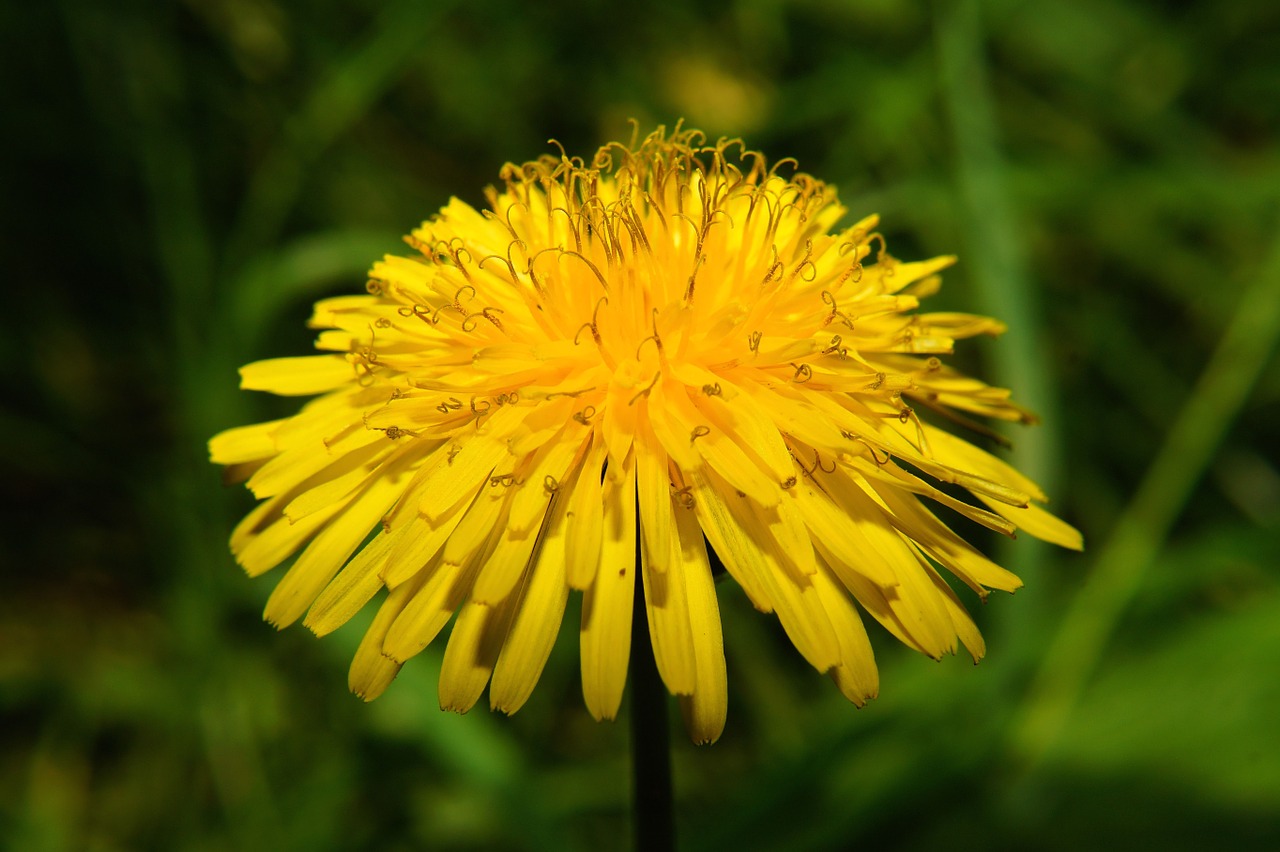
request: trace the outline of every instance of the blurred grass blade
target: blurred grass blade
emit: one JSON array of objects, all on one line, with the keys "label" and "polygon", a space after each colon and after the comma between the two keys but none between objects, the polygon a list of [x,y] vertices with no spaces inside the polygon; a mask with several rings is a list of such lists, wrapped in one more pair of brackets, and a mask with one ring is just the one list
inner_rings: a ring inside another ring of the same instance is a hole
[{"label": "blurred grass blade", "polygon": [[[962,258],[976,289],[979,310],[1005,321],[1009,327],[995,351],[999,353],[994,372],[999,383],[1014,390],[1015,394],[1048,424],[1054,423],[1050,375],[1039,341],[1042,333],[1021,237],[1016,224],[1018,218],[1007,186],[1005,165],[984,57],[980,15],[977,1],[937,3],[935,29],[940,85],[954,140],[956,173],[967,250]],[[1016,464],[1049,491],[1053,490],[1051,463],[1054,434],[1050,425],[1019,435]]]},{"label": "blurred grass blade", "polygon": [[222,266],[224,271],[233,271],[257,250],[274,241],[311,167],[330,144],[368,112],[416,56],[437,23],[454,5],[451,1],[425,4],[412,0],[403,0],[384,9],[368,38],[345,59],[338,61],[312,92],[299,112],[286,122],[280,139],[256,169],[228,244]]},{"label": "blurred grass blade", "polygon": [[1146,569],[1162,548],[1171,529],[1266,364],[1280,334],[1280,237],[1278,233],[1263,267],[1248,285],[1226,330],[1130,503],[1121,515],[1094,568],[1062,622],[1010,732],[1009,744],[1025,769],[1033,769],[1054,744],[1118,622],[1136,592]]}]

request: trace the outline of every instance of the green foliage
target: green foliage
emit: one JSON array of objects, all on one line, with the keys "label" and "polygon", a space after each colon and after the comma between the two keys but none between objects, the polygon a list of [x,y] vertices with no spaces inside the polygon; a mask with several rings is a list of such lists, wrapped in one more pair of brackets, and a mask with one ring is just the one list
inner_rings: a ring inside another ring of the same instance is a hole
[{"label": "green foliage", "polygon": [[1276,4],[1260,0],[1172,6],[1119,0],[872,2],[745,0],[645,4],[220,0],[167,3],[66,1],[5,7],[4,246],[7,278],[0,443],[5,529],[0,546],[0,847],[20,849],[618,849],[627,833],[626,725],[596,725],[581,706],[572,613],[537,691],[519,715],[442,715],[436,705],[439,649],[411,662],[386,696],[367,706],[345,692],[345,669],[363,625],[317,643],[300,627],[277,636],[257,618],[272,581],[244,579],[225,550],[225,536],[250,501],[204,460],[210,434],[292,408],[236,391],[238,364],[306,349],[309,303],[323,295],[359,290],[369,264],[454,194],[476,203],[502,163],[536,157],[553,136],[574,152],[680,116],[713,135],[730,134],[839,186],[852,215],[882,212],[895,255],[961,254],[938,301],[1004,317],[1011,333],[965,354],[1045,416],[1045,426],[1015,434],[1017,462],[1035,472],[1089,543],[1083,557],[1020,542],[987,543],[1028,585],[977,610],[991,653],[977,670],[955,659],[936,666],[876,637],[884,696],[857,712],[803,662],[733,587],[721,585],[731,689],[729,729],[714,748],[675,744],[678,820],[684,849],[1197,847],[1273,849],[1280,843],[1280,738],[1273,725],[1280,643],[1280,472],[1276,455],[1280,376],[1272,361],[1280,307],[1280,112]]}]

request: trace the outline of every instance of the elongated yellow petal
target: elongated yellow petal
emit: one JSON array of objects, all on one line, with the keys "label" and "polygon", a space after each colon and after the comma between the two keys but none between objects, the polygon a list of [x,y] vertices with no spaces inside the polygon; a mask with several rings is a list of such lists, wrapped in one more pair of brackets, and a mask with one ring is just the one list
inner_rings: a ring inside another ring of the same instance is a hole
[{"label": "elongated yellow petal", "polygon": [[593,583],[600,568],[604,518],[601,469],[606,453],[606,445],[593,439],[592,445],[568,486],[566,574],[570,588],[585,590]]},{"label": "elongated yellow petal", "polygon": [[848,700],[860,707],[869,699],[878,696],[879,678],[872,649],[861,620],[847,593],[834,579],[830,567],[820,562],[814,585],[838,637],[840,648],[840,661],[828,674]]},{"label": "elongated yellow petal", "polygon": [[697,744],[708,744],[717,741],[724,729],[728,705],[727,676],[718,603],[702,532],[693,508],[677,504],[675,515],[681,557],[679,568],[684,577],[695,667],[695,682],[692,694],[680,697],[682,713],[691,739]]},{"label": "elongated yellow petal", "polygon": [[441,709],[462,713],[467,712],[476,702],[488,683],[507,633],[516,599],[492,606],[472,601],[463,608],[453,629],[444,655],[439,683],[439,697]]},{"label": "elongated yellow petal", "polygon": [[519,590],[520,597],[511,626],[494,670],[490,691],[491,708],[510,714],[515,713],[527,700],[539,678],[550,654],[563,617],[569,590],[565,577],[567,499],[558,497],[554,502],[533,557],[530,571]]},{"label": "elongated yellow petal", "polygon": [[636,445],[637,493],[640,516],[640,534],[648,553],[652,554],[651,563],[658,572],[665,571],[671,561],[675,546],[673,525],[670,521],[671,485],[668,470],[668,457],[651,429],[647,412],[641,410]]},{"label": "elongated yellow petal", "polygon": [[[648,625],[657,669],[669,691],[680,696],[693,693],[696,681],[696,664],[686,585],[686,568],[679,550],[671,497],[664,494],[662,500],[645,512],[642,504],[640,518],[642,532],[660,528],[660,534],[642,536],[641,559]],[[664,458],[662,481],[667,483]],[[637,443],[637,454],[642,452]]]},{"label": "elongated yellow petal", "polygon": [[468,589],[467,577],[462,566],[445,564],[437,560],[403,586],[418,586],[418,591],[404,604],[394,620],[387,628],[380,652],[388,658],[402,663],[425,649],[436,637],[448,622],[462,602]]},{"label": "elongated yellow petal", "polygon": [[431,520],[419,515],[408,521],[406,525],[413,528],[404,534],[390,555],[383,569],[382,579],[388,587],[394,588],[419,572],[437,555],[468,513],[486,485],[478,482],[471,494],[466,495],[458,504]]},{"label": "elongated yellow petal", "polygon": [[1083,550],[1083,536],[1078,530],[1037,505],[1031,505],[1024,508],[1011,507],[978,495],[994,511],[1008,520],[1018,528],[1038,538],[1065,548],[1078,551]]},{"label": "elongated yellow petal", "polygon": [[688,435],[688,440],[705,463],[736,490],[741,491],[763,506],[774,506],[780,501],[781,484],[772,479],[737,445],[732,436],[721,428],[710,425],[710,421],[693,406],[687,395],[673,393],[668,396],[668,414],[678,440],[680,435]]},{"label": "elongated yellow petal", "polygon": [[826,613],[811,585],[800,586],[781,566],[776,542],[756,519],[747,498],[737,497],[733,488],[710,472],[707,477],[694,472],[695,500],[702,529],[734,578],[749,591],[754,590],[764,602],[775,610],[784,629],[802,655],[818,670],[824,672],[839,662],[839,646]]},{"label": "elongated yellow petal", "polygon": [[229,465],[268,458],[276,453],[278,448],[273,434],[285,420],[276,420],[226,430],[210,439],[208,446],[211,461],[217,464]]},{"label": "elongated yellow petal", "polygon": [[270,391],[280,395],[310,395],[325,392],[351,382],[354,372],[351,364],[343,356],[307,356],[272,359],[252,363],[240,368],[241,389]]},{"label": "elongated yellow petal", "polygon": [[582,682],[585,704],[596,720],[616,718],[626,680],[630,648],[633,599],[636,581],[635,548],[635,456],[628,456],[621,470],[610,470],[605,479],[603,494],[603,521],[599,571],[595,581],[584,593],[580,636]]},{"label": "elongated yellow petal", "polygon": [[377,535],[358,553],[347,564],[316,599],[303,623],[319,636],[326,635],[344,624],[370,600],[383,586],[379,574],[402,532],[394,534],[382,533]]}]

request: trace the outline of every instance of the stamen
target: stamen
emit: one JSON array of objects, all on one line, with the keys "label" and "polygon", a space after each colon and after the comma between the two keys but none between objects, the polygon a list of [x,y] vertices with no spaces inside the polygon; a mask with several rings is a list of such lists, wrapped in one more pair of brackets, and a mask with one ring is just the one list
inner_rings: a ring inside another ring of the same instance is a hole
[{"label": "stamen", "polygon": [[597,266],[589,259],[577,251],[564,250],[563,254],[579,259],[587,265],[593,273],[606,293],[610,290],[609,285]]},{"label": "stamen", "polygon": [[695,499],[692,493],[692,486],[685,486],[677,489],[674,484],[669,482],[669,488],[672,497],[678,501],[683,508],[690,509],[694,508],[695,504]]},{"label": "stamen", "polygon": [[657,331],[656,324],[657,317],[659,312],[657,308],[652,308],[651,327],[653,330],[653,334],[641,340],[636,349],[636,360],[640,361],[640,351],[646,342],[653,341],[658,351],[659,356],[661,356],[663,349],[662,341]]},{"label": "stamen", "polygon": [[684,295],[684,302],[686,305],[691,304],[696,284],[696,280],[697,274],[701,266],[707,259],[705,255],[701,253],[701,236],[696,251],[698,252],[696,261],[693,269],[688,279],[686,289]]},{"label": "stamen", "polygon": [[632,405],[642,396],[648,396],[654,386],[655,386],[661,375],[661,371],[657,371],[654,375],[650,383],[643,389],[634,395],[627,404]]}]

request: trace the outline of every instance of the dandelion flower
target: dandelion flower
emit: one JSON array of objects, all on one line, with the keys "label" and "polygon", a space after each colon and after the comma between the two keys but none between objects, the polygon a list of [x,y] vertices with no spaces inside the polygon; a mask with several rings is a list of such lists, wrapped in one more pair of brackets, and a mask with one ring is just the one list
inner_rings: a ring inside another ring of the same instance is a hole
[{"label": "dandelion flower", "polygon": [[1031,419],[1004,391],[966,376],[941,361],[958,339],[1003,331],[999,321],[969,314],[915,312],[954,257],[903,263],[889,255],[872,216],[844,229],[834,189],[803,173],[786,177],[734,140],[708,146],[697,132],[659,130],[641,141],[604,146],[589,162],[562,154],[504,168],[483,212],[456,198],[405,239],[415,253],[374,263],[365,293],[322,300],[311,318],[321,355],[260,361],[241,368],[242,388],[313,398],[293,417],[227,430],[210,441],[211,456],[263,501],[235,529],[230,546],[249,575],[260,575],[297,553],[266,605],[265,618],[281,628],[298,620],[326,635],[387,590],[352,663],[349,686],[371,700],[453,620],[438,682],[441,707],[466,712],[488,687],[491,707],[512,714],[528,699],[549,655],[572,591],[581,591],[580,659],[584,703],[596,719],[614,718],[625,690],[634,595],[642,593],[657,667],[697,743],[714,741],[723,730],[727,701],[725,660],[710,550],[759,611],[775,614],[796,650],[858,706],[878,693],[878,675],[860,613],[866,613],[909,647],[936,659],[963,645],[977,661],[984,642],[940,568],[985,597],[990,589],[1014,591],[1021,581],[973,549],[932,512],[936,504],[1009,536],[1016,530],[1078,549],[1079,533],[1041,508],[1044,493],[1011,466],[936,425],[935,420]]}]

